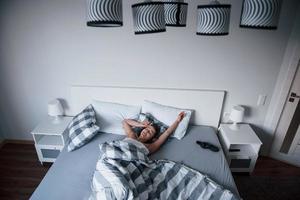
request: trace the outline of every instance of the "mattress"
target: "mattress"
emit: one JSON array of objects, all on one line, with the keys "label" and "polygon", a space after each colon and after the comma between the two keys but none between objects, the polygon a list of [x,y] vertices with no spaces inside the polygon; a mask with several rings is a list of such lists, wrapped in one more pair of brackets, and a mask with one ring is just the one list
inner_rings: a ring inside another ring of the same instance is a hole
[{"label": "mattress", "polygon": [[[67,199],[76,200],[88,199],[92,189],[90,187],[93,174],[99,156],[99,144],[110,141],[123,139],[125,136],[112,134],[101,133],[96,137],[92,141],[81,148],[72,152],[68,152],[66,148],[63,149],[56,161],[52,166],[38,187],[33,194],[30,199],[35,200],[50,200],[60,199],[69,200]],[[227,189],[238,195],[238,192],[231,173],[222,150],[216,153],[201,148],[196,142],[196,140],[206,141],[221,147],[217,135],[213,128],[204,126],[190,126],[186,136],[181,140],[171,138],[163,145],[159,151],[151,156],[152,159],[165,159],[180,162],[207,175],[213,180]]]}]

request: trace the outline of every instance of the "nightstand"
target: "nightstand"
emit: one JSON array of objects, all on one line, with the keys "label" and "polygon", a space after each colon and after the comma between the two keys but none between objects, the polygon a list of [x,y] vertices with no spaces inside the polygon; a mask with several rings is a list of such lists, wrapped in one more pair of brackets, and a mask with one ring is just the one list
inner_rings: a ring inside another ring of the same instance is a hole
[{"label": "nightstand", "polygon": [[54,162],[59,154],[62,150],[64,147],[67,140],[68,136],[65,130],[72,119],[72,117],[60,117],[59,120],[54,121],[53,117],[52,117],[48,117],[41,122],[31,133],[32,133],[35,144],[35,146],[39,160],[40,160],[41,164],[43,164],[43,162]]},{"label": "nightstand", "polygon": [[230,124],[221,124],[219,128],[219,138],[226,156],[229,165],[232,172],[247,172],[251,173],[254,169],[255,165],[258,155],[262,143],[250,126],[249,124],[239,124],[239,129],[233,131],[230,127]]}]

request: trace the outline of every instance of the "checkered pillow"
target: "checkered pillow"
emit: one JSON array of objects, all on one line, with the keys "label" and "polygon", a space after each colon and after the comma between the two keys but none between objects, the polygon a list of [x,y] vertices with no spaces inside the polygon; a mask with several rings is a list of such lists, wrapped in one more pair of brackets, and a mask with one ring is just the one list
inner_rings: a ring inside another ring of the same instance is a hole
[{"label": "checkered pillow", "polygon": [[89,142],[98,132],[99,131],[99,127],[95,124],[96,122],[96,117],[95,112],[91,104],[89,106],[76,116],[75,116],[71,122],[68,127],[70,142],[68,146],[68,150],[69,152],[81,147],[82,146]]}]

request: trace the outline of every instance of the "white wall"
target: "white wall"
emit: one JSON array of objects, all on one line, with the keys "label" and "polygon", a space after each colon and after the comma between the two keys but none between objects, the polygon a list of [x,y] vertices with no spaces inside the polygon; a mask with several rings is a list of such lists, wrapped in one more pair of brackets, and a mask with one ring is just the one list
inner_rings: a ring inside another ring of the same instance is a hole
[{"label": "white wall", "polygon": [[[97,28],[87,27],[85,14],[86,8],[86,0],[1,0],[0,10],[1,30],[0,43],[1,59],[1,80],[5,85],[3,92],[5,109],[4,114],[7,119],[5,137],[15,139],[31,139],[30,131],[46,113],[47,102],[51,99],[57,97],[69,100],[69,84],[80,84],[138,86],[213,89],[226,90],[227,94],[224,111],[229,111],[232,105],[239,104],[247,106],[251,109],[246,120],[261,129],[270,99],[268,98],[266,107],[257,107],[256,102],[259,94],[265,94],[271,97],[293,23],[296,9],[299,4],[298,0],[285,0],[283,6],[278,30],[274,31],[238,28],[242,4],[241,0],[221,1],[232,4],[230,31],[229,36],[217,37],[196,36],[195,32],[196,16],[196,6],[205,2],[188,0],[189,5],[188,24],[187,28],[168,28],[167,33],[143,35],[134,35],[132,21],[131,5],[138,0],[123,1],[124,17],[124,26],[120,28]],[[259,135],[264,141],[269,139],[260,131]]]}]

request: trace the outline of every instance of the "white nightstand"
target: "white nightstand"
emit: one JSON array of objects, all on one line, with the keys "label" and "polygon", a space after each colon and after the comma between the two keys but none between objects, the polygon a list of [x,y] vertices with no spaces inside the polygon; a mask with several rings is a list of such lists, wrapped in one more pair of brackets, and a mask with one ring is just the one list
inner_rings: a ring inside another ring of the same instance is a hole
[{"label": "white nightstand", "polygon": [[262,143],[250,126],[251,125],[245,124],[239,124],[239,130],[233,130],[230,128],[230,124],[221,124],[219,128],[219,137],[228,161],[230,168],[232,172],[247,172],[251,173],[254,169],[255,165],[258,155]]},{"label": "white nightstand", "polygon": [[61,117],[58,122],[54,122],[52,117],[48,117],[40,123],[31,133],[32,133],[35,144],[36,152],[37,150],[38,157],[41,163],[46,162],[54,162],[61,151],[65,145],[65,143],[68,137],[66,132],[65,131],[68,125],[71,121],[73,117]]}]

